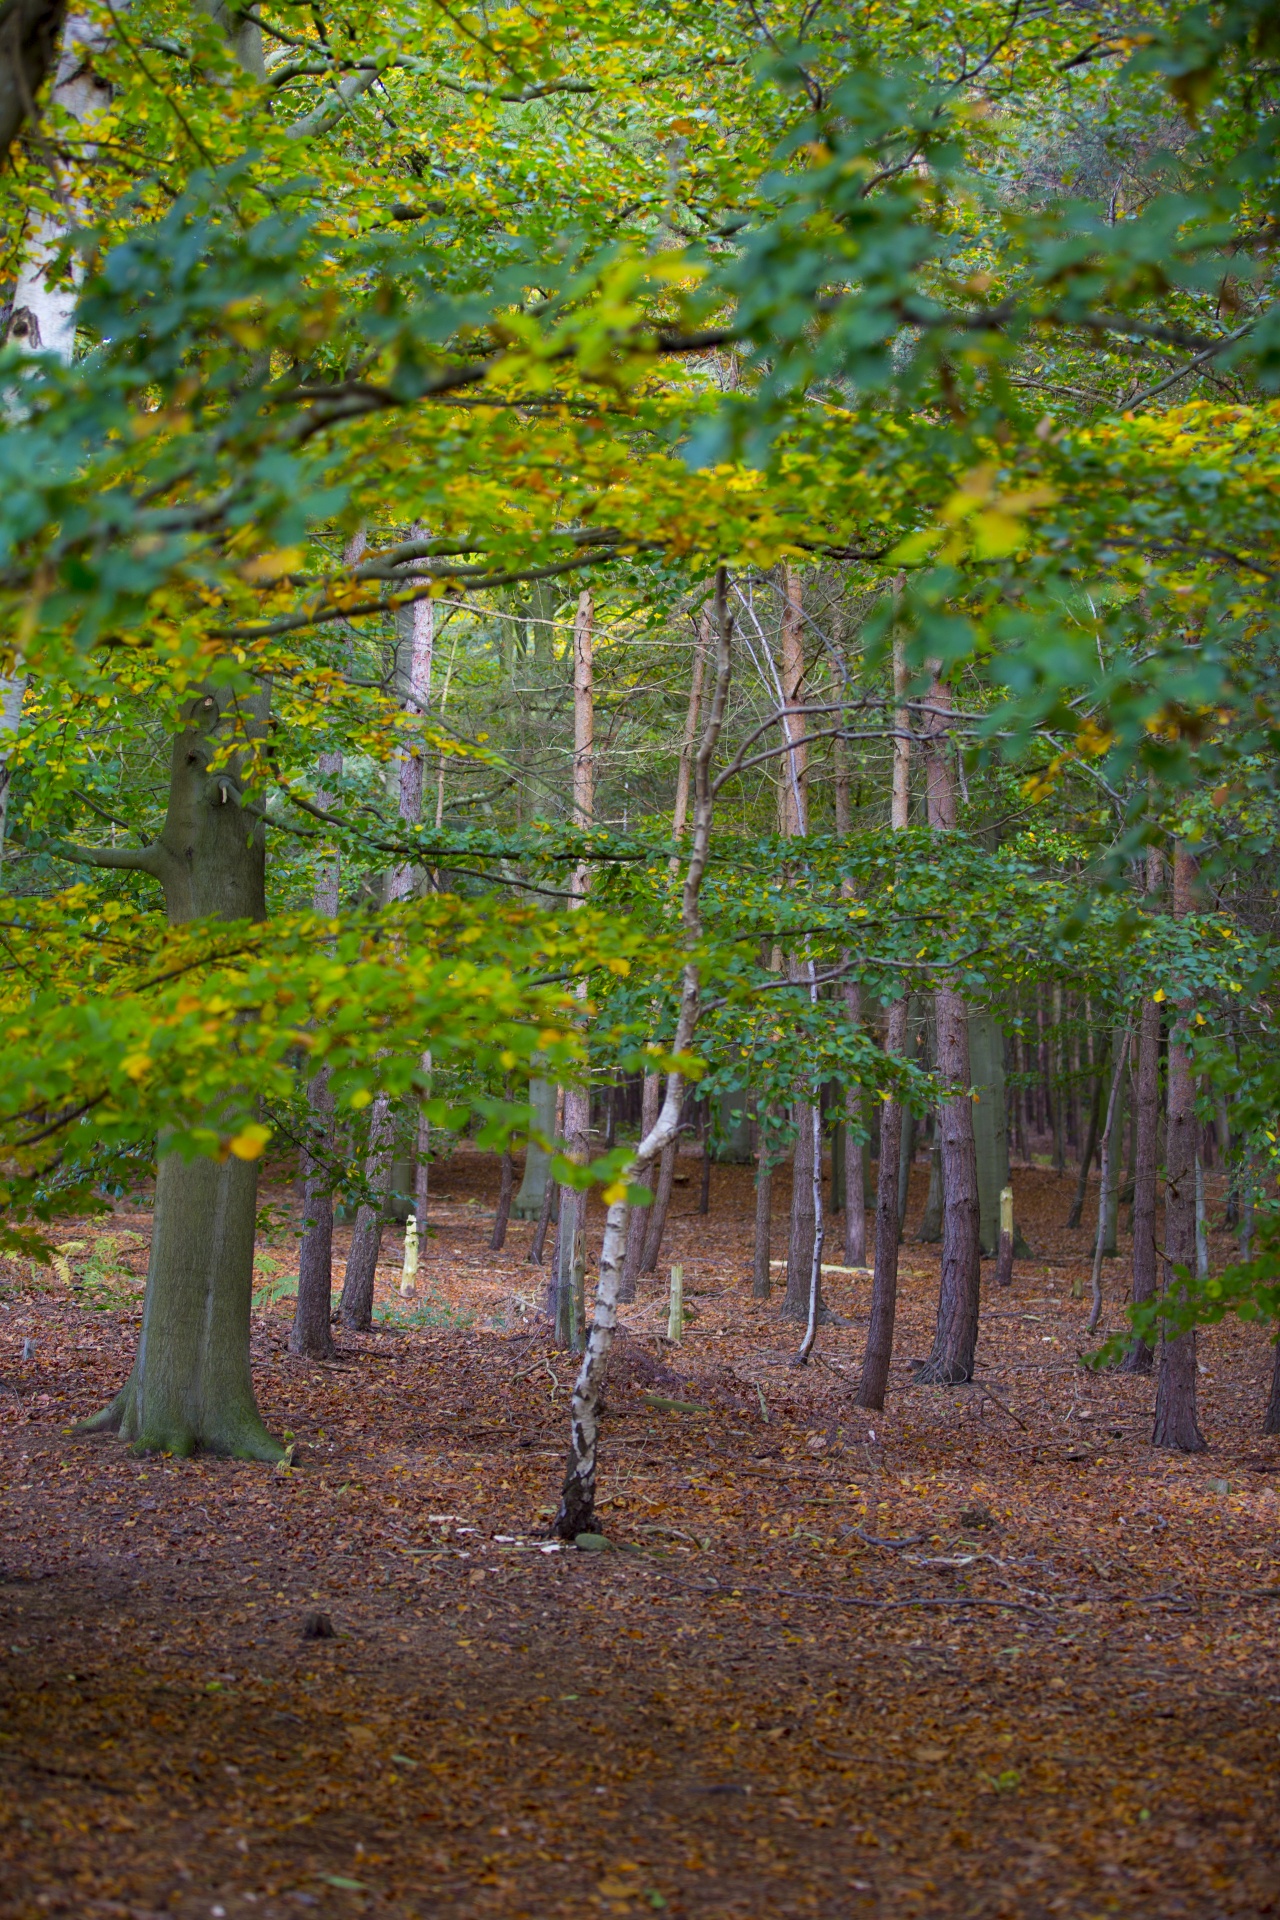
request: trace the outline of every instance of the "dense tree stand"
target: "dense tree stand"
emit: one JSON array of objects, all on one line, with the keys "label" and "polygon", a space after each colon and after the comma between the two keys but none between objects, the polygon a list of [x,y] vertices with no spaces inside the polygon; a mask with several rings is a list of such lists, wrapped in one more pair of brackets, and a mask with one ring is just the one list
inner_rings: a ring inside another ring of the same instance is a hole
[{"label": "dense tree stand", "polygon": [[162,1159],[157,1178],[154,1230],[142,1329],[132,1374],[112,1403],[80,1430],[116,1434],[140,1451],[188,1455],[197,1451],[275,1462],[284,1451],[266,1430],[257,1409],[248,1359],[258,1165],[231,1157],[220,1164],[208,1158],[187,1162],[172,1154]]}]

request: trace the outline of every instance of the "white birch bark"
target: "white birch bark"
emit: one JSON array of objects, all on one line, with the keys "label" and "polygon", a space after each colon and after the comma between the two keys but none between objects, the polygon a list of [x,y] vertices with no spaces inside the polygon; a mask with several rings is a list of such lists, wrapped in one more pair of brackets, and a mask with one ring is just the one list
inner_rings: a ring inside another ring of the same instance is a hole
[{"label": "white birch bark", "polygon": [[[593,1317],[572,1398],[570,1444],[559,1505],[551,1531],[567,1540],[591,1529],[594,1518],[600,1408],[616,1324],[627,1216],[626,1185],[642,1181],[657,1155],[678,1132],[684,1082],[678,1071],[667,1075],[665,1096],[656,1122],[640,1142],[609,1200]],[[702,931],[699,896],[708,856],[714,793],[709,771],[723,724],[731,673],[731,635],[725,570],[718,570],[716,588],[716,667],[711,707],[695,761],[695,791],[690,854],[683,887],[682,920],[686,949],[673,1051],[686,1052],[693,1042],[701,1008],[701,975],[695,955]]]}]

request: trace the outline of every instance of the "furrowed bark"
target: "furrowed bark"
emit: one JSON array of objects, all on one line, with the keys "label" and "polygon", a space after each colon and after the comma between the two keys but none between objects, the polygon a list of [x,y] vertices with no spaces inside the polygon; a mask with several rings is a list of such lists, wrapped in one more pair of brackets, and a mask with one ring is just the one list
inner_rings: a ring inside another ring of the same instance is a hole
[{"label": "furrowed bark", "polygon": [[[1132,1218],[1132,1262],[1131,1297],[1135,1306],[1154,1298],[1157,1286],[1156,1206],[1161,1014],[1159,1004],[1149,998],[1143,1002],[1139,1028],[1136,1100],[1137,1121]],[[1153,1351],[1147,1342],[1135,1336],[1128,1347],[1122,1369],[1130,1373],[1150,1373],[1153,1367]],[[1148,849],[1146,883],[1148,898],[1158,897],[1162,882],[1162,861],[1158,848]]]},{"label": "furrowed bark", "polygon": [[[1196,1253],[1195,1218],[1195,1168],[1198,1124],[1195,1112],[1195,1088],[1187,1030],[1191,1001],[1179,1000],[1168,1046],[1163,1293],[1177,1300],[1183,1295],[1184,1283],[1174,1270],[1177,1266],[1194,1273]],[[1198,1425],[1196,1335],[1195,1328],[1172,1337],[1161,1333],[1153,1445],[1186,1453],[1203,1451],[1207,1445]],[[1184,842],[1174,849],[1173,912],[1176,919],[1184,917],[1191,911],[1196,875],[1195,859]]]},{"label": "furrowed bark", "polygon": [[[960,994],[948,985],[935,990],[937,1070],[946,1092],[939,1109],[944,1188],[942,1264],[937,1323],[932,1353],[915,1377],[922,1382],[949,1384],[973,1378],[980,1301],[980,1213],[970,1084],[971,1080],[966,1006]],[[955,778],[949,734],[951,692],[934,674],[925,739],[929,823],[935,834],[953,831],[956,823]]]},{"label": "furrowed bark", "polygon": [[[572,1399],[570,1445],[558,1510],[551,1531],[566,1540],[592,1528],[595,1516],[595,1491],[601,1403],[616,1323],[627,1206],[625,1195],[609,1200],[593,1317]],[[711,705],[695,762],[695,791],[690,853],[683,886],[682,917],[687,956],[683,971],[673,1051],[683,1054],[693,1043],[701,1007],[701,979],[695,955],[702,931],[699,895],[708,855],[715,791],[709,772],[723,723],[731,674],[731,637],[725,569],[719,569],[716,581],[715,610],[716,665]],[[619,1184],[643,1179],[655,1156],[678,1135],[683,1089],[682,1075],[675,1071],[667,1077],[665,1096],[656,1126],[642,1139]]]}]

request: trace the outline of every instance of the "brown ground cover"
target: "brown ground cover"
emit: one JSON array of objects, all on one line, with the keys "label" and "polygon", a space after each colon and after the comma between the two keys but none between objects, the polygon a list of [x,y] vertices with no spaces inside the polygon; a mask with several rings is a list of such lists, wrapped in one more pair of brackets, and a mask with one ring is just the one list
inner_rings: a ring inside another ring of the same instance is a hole
[{"label": "brown ground cover", "polygon": [[[696,1179],[681,1187],[663,1259],[683,1259],[693,1319],[679,1352],[661,1344],[658,1289],[640,1299],[610,1388],[601,1520],[617,1551],[550,1550],[539,1534],[557,1487],[572,1363],[550,1350],[535,1311],[545,1276],[525,1262],[528,1225],[489,1254],[494,1163],[462,1151],[437,1171],[438,1211],[417,1301],[399,1303],[394,1237],[378,1298],[402,1322],[342,1342],[335,1366],[304,1366],[285,1353],[289,1306],[266,1298],[293,1253],[286,1225],[264,1236],[254,1341],[260,1402],[270,1424],[297,1436],[295,1468],[143,1458],[68,1431],[119,1384],[136,1336],[136,1303],[90,1307],[10,1263],[0,1299],[0,1914],[296,1920],[296,1916],[821,1916],[1262,1915],[1280,1911],[1277,1443],[1259,1436],[1271,1352],[1262,1333],[1230,1326],[1202,1337],[1204,1457],[1175,1459],[1148,1449],[1151,1383],[1083,1372],[1084,1305],[1070,1297],[1088,1235],[1062,1231],[1071,1182],[1035,1169],[1014,1176],[1033,1256],[1019,1262],[1011,1292],[986,1291],[978,1385],[954,1390],[913,1388],[907,1363],[928,1351],[937,1250],[907,1243],[893,1386],[882,1418],[852,1406],[868,1286],[837,1274],[828,1289],[846,1324],[824,1329],[817,1363],[794,1370],[795,1330],[749,1300],[750,1171],[717,1169],[710,1219],[693,1214]],[[107,1224],[139,1235],[116,1257],[142,1271],[148,1215]],[[313,1612],[331,1616],[335,1638],[303,1637]],[[673,1413],[645,1399],[653,1393],[707,1409]]]}]

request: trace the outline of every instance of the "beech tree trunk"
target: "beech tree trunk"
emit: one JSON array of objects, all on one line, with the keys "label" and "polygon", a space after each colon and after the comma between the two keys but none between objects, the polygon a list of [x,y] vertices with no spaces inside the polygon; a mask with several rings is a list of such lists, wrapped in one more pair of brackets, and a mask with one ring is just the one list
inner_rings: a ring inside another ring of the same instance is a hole
[{"label": "beech tree trunk", "polygon": [[[1194,1273],[1196,1254],[1195,1209],[1196,1118],[1194,1081],[1186,1028],[1190,1005],[1184,1001],[1177,1006],[1177,1019],[1169,1038],[1167,1078],[1163,1293],[1176,1299],[1184,1292],[1184,1283],[1173,1270],[1178,1265]],[[1194,1329],[1171,1338],[1161,1334],[1153,1445],[1186,1453],[1204,1451],[1206,1444],[1197,1422],[1197,1336]],[[1196,872],[1194,859],[1186,845],[1179,842],[1174,855],[1173,912],[1176,918],[1185,917],[1191,909]]]},{"label": "beech tree trunk", "polygon": [[[1143,1003],[1139,1032],[1136,1100],[1137,1120],[1132,1218],[1132,1300],[1137,1305],[1153,1298],[1157,1288],[1156,1205],[1159,1103],[1160,1006],[1150,998]],[[1149,1374],[1153,1365],[1152,1348],[1144,1341],[1135,1337],[1125,1354],[1124,1371]],[[1159,850],[1151,847],[1147,860],[1147,896],[1158,895],[1163,872]]]},{"label": "beech tree trunk", "polygon": [[[283,1451],[261,1422],[252,1390],[249,1349],[258,1163],[237,1158],[186,1160],[162,1150],[157,1175],[152,1238],[141,1336],[131,1375],[122,1390],[85,1430],[117,1433],[137,1448],[186,1455],[198,1449],[248,1458],[278,1460]],[[265,917],[265,847],[261,822],[243,806],[241,758],[211,768],[234,724],[264,729],[269,697],[209,689],[195,697],[172,747],[169,796],[165,822],[157,841],[126,861],[161,883],[171,924],[203,918],[258,919]]]},{"label": "beech tree trunk", "polygon": [[[916,1376],[921,1381],[949,1384],[973,1378],[980,1303],[980,1211],[972,1110],[967,1011],[961,995],[949,986],[935,990],[937,1074],[947,1092],[939,1107],[939,1124],[944,1190],[942,1265],[936,1332],[932,1352]],[[929,825],[936,834],[952,831],[957,823],[953,750],[948,735],[950,692],[935,675],[930,694],[930,711],[925,732]]]},{"label": "beech tree trunk", "polygon": [[[513,1212],[518,1219],[537,1219],[541,1213],[546,1195],[551,1153],[530,1138],[527,1149],[524,1172],[520,1190],[513,1204]],[[548,1137],[555,1135],[557,1091],[554,1083],[541,1078],[533,1078],[529,1084],[529,1099],[535,1123],[541,1132]]]},{"label": "beech tree trunk", "polygon": [[514,1172],[511,1152],[508,1148],[501,1156],[499,1196],[490,1245],[491,1251],[501,1251],[504,1246],[511,1208],[514,1183]]},{"label": "beech tree trunk", "polygon": [[340,1302],[341,1325],[352,1331],[368,1330],[372,1324],[372,1310],[386,1199],[390,1182],[395,1124],[388,1096],[376,1095],[371,1115],[365,1178],[379,1199],[359,1207],[353,1229]]}]

